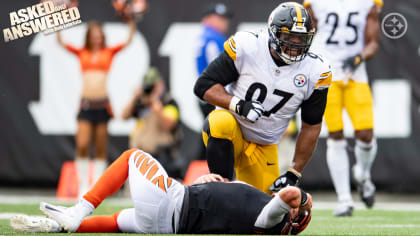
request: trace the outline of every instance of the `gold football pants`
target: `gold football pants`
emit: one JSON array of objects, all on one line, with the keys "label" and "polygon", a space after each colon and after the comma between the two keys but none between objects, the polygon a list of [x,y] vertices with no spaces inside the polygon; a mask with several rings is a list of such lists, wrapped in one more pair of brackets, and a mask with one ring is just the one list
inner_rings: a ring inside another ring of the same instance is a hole
[{"label": "gold football pants", "polygon": [[341,81],[334,81],[329,88],[325,113],[325,119],[329,132],[335,132],[343,130],[343,119],[342,117],[343,109],[346,109],[355,130],[360,130],[373,129],[373,101],[371,91],[369,86],[367,83],[355,82],[350,80],[346,85]]},{"label": "gold football pants", "polygon": [[239,124],[231,113],[225,110],[214,110],[209,115],[204,129],[202,133],[204,143],[206,147],[210,136],[214,138],[228,140],[233,143],[234,155],[234,167],[237,179],[247,183],[266,193],[271,194],[269,187],[279,176],[277,145],[261,145],[249,142],[243,138]]}]

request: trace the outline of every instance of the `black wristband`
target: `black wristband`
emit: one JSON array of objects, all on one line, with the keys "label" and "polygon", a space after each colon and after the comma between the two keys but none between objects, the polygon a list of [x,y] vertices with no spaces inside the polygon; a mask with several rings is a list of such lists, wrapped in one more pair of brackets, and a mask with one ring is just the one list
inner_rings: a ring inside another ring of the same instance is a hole
[{"label": "black wristband", "polygon": [[308,202],[308,198],[306,192],[302,189],[300,189],[301,193],[301,201],[300,206],[305,206]]}]

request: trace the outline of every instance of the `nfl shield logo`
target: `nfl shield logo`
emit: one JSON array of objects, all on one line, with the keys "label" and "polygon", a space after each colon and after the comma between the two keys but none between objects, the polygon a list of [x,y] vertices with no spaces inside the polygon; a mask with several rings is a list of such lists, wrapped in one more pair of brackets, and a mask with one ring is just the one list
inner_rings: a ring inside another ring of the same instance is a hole
[{"label": "nfl shield logo", "polygon": [[295,86],[300,87],[304,86],[306,84],[307,80],[306,76],[302,74],[299,74],[294,77],[294,82]]}]

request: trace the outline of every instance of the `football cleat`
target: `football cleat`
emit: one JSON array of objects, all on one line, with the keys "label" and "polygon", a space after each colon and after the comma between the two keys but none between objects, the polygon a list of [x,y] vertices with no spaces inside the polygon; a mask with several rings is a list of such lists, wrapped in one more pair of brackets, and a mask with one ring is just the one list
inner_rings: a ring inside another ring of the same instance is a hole
[{"label": "football cleat", "polygon": [[78,228],[83,220],[87,215],[87,214],[82,213],[84,212],[79,209],[75,209],[77,205],[72,207],[68,207],[56,206],[48,203],[42,202],[40,204],[40,210],[48,217],[56,221],[65,231],[70,232],[75,232]]},{"label": "football cleat", "polygon": [[352,216],[353,210],[353,204],[352,204],[348,202],[339,202],[334,212],[334,216],[339,217],[348,216]]},{"label": "football cleat", "polygon": [[55,220],[40,216],[32,216],[21,214],[23,215],[16,215],[10,218],[10,225],[15,232],[22,233],[57,233],[62,231],[62,229],[59,225]]},{"label": "football cleat", "polygon": [[363,181],[362,183],[358,185],[358,190],[360,194],[362,200],[368,208],[369,208],[373,207],[375,200],[375,194],[376,188],[375,186],[370,179]]},{"label": "football cleat", "polygon": [[375,200],[375,194],[376,188],[375,186],[369,178],[368,179],[364,178],[361,170],[356,164],[352,169],[353,178],[357,184],[357,188],[359,193],[362,200],[368,208],[369,208],[373,207]]}]

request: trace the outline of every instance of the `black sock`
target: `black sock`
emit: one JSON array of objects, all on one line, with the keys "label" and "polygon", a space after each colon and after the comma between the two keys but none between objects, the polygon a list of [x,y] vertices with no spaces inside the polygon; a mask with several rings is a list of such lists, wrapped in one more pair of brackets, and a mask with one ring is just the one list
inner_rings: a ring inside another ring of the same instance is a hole
[{"label": "black sock", "polygon": [[225,178],[232,180],[234,171],[234,150],[233,143],[229,140],[216,138],[209,136],[206,151],[206,157],[211,174],[212,173],[218,174]]}]

